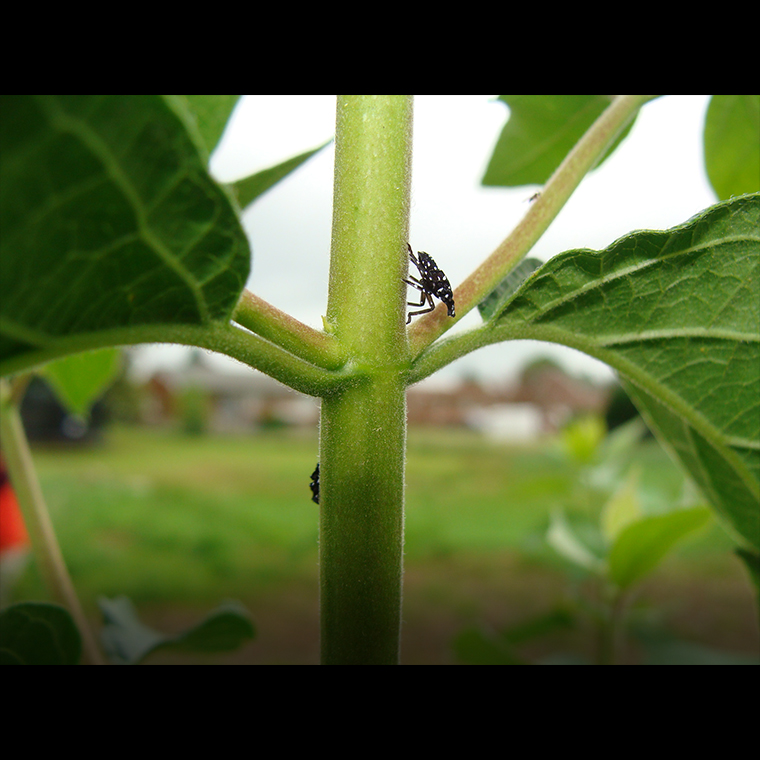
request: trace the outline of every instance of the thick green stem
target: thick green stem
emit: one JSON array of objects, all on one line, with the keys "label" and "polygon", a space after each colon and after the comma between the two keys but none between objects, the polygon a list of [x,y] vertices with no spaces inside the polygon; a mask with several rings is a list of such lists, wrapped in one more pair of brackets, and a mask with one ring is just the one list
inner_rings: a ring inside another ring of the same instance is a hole
[{"label": "thick green stem", "polygon": [[24,520],[41,574],[54,601],[66,607],[77,625],[81,636],[85,661],[91,664],[105,664],[77,596],[62,555],[35,471],[19,412],[17,395],[4,380],[0,380],[0,437],[11,480]]},{"label": "thick green stem", "polygon": [[406,273],[411,147],[411,99],[403,96],[339,97],[337,110],[334,212],[329,298],[327,320],[347,359],[347,367],[358,381],[323,398],[320,447],[320,557],[322,660],[325,664],[390,664],[398,662],[401,609],[404,469],[406,424],[404,377],[408,364],[405,323],[405,287],[402,280]]},{"label": "thick green stem", "polygon": [[321,518],[320,531],[321,635],[322,663],[327,664],[394,664],[398,662],[401,612],[405,427],[404,409],[405,389],[395,378],[377,379],[323,401],[321,435]]}]

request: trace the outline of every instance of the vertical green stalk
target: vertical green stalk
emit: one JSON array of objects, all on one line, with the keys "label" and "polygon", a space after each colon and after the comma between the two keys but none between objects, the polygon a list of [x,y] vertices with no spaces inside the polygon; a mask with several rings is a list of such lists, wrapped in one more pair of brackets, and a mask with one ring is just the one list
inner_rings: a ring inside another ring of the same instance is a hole
[{"label": "vertical green stalk", "polygon": [[392,664],[398,662],[401,609],[404,474],[406,423],[404,374],[409,362],[405,326],[405,287],[402,280],[407,270],[407,241],[410,183],[412,100],[407,96],[347,96],[338,98],[333,226],[327,324],[338,342],[356,381],[323,399],[320,438],[320,535],[321,635],[322,662],[326,664]]},{"label": "vertical green stalk", "polygon": [[69,611],[81,635],[85,661],[91,664],[104,664],[100,650],[92,633],[67,570],[41,490],[19,412],[19,400],[5,381],[0,379],[0,437],[11,480],[29,535],[32,548],[42,576],[53,599]]},{"label": "vertical green stalk", "polygon": [[625,637],[625,619],[628,594],[623,590],[609,586],[603,590],[604,598],[604,605],[599,622],[597,664],[602,665],[610,665],[623,664]]}]

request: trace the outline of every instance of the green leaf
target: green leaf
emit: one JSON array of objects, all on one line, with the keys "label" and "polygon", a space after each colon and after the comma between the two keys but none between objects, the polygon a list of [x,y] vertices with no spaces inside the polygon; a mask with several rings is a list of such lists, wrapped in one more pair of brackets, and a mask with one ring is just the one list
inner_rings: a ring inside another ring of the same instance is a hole
[{"label": "green leaf", "polygon": [[588,414],[570,421],[561,431],[561,440],[565,451],[573,462],[583,465],[588,465],[598,458],[600,448],[604,441],[607,431],[604,419],[597,415]]},{"label": "green leaf", "polygon": [[705,165],[708,177],[719,199],[727,199],[732,196],[760,191],[760,95],[713,95],[705,118],[704,141]]},{"label": "green leaf", "polygon": [[576,565],[593,572],[600,572],[603,568],[603,561],[595,556],[578,538],[562,512],[558,510],[552,514],[549,528],[546,535],[547,543],[562,556]]},{"label": "green leaf", "polygon": [[606,437],[599,448],[598,457],[598,463],[588,473],[589,482],[594,488],[610,492],[615,490],[634,459],[638,445],[647,431],[647,426],[638,414],[636,417],[613,429]]},{"label": "green leaf", "polygon": [[[116,333],[139,340],[140,329],[149,326],[206,326],[228,319],[244,286],[250,267],[250,250],[230,197],[206,172],[206,161],[169,101],[159,96],[3,96],[0,147],[3,159],[0,188],[0,374],[81,349],[117,344]],[[159,340],[154,329],[149,340]]]},{"label": "green leaf", "polygon": [[0,665],[16,664],[37,665],[74,665],[79,662],[82,650],[80,633],[67,610],[59,605],[44,603],[27,603],[13,604],[0,613]]},{"label": "green leaf", "polygon": [[174,99],[173,104],[180,110],[190,130],[195,132],[206,150],[206,161],[221,139],[230,117],[241,95],[175,95],[170,97]]},{"label": "green leaf", "polygon": [[49,383],[63,406],[71,412],[83,416],[87,415],[92,405],[112,383],[118,374],[121,364],[121,353],[119,349],[111,348],[68,356],[45,365],[40,373]]},{"label": "green leaf", "polygon": [[232,186],[237,196],[240,206],[244,209],[273,186],[286,177],[310,158],[333,141],[329,140],[320,146],[293,157],[279,164],[261,171],[244,179],[235,182]]},{"label": "green leaf", "polygon": [[237,604],[227,603],[210,613],[201,623],[178,636],[169,646],[186,651],[203,652],[209,653],[231,651],[236,649],[247,641],[255,638],[255,629],[246,610]]},{"label": "green leaf", "polygon": [[653,570],[675,544],[693,531],[705,525],[710,518],[711,512],[706,508],[693,508],[662,515],[646,517],[630,524],[620,532],[611,549],[608,558],[608,574],[610,579],[623,590],[641,579]]},{"label": "green leaf", "polygon": [[534,641],[542,637],[573,628],[575,623],[573,615],[566,609],[559,607],[541,614],[497,633],[479,628],[467,628],[459,633],[453,641],[453,648],[456,659],[462,663],[476,665],[524,665],[529,663],[515,652],[514,647]]},{"label": "green leaf", "polygon": [[760,195],[754,194],[717,204],[682,225],[667,231],[639,231],[622,238],[603,251],[573,250],[553,258],[527,280],[494,323],[488,342],[509,337],[554,341],[583,351],[614,367],[625,380],[626,387],[648,423],[688,471],[732,532],[751,547],[760,548]]},{"label": "green leaf", "polygon": [[484,321],[501,312],[517,290],[525,281],[531,275],[544,263],[538,259],[528,258],[523,260],[511,271],[507,274],[499,284],[478,306],[479,312]]},{"label": "green leaf", "polygon": [[[623,384],[644,418],[668,451],[684,466],[706,499],[716,511],[724,526],[740,543],[756,546],[760,545],[760,452],[757,434],[753,432],[752,401],[746,393],[731,398],[732,385],[748,384],[750,394],[752,386],[758,384],[752,366],[743,369],[737,366],[741,361],[758,364],[751,351],[741,351],[742,346],[730,359],[724,354],[697,357],[696,361],[703,363],[703,371],[713,370],[716,374],[722,364],[729,376],[725,382],[715,374],[711,375],[718,385],[712,399],[705,399],[703,406],[688,387],[677,388],[680,397],[676,403],[691,405],[683,412],[671,410],[658,396],[628,382]],[[738,428],[738,435],[732,434]]]},{"label": "green leaf", "polygon": [[228,603],[211,612],[200,624],[178,635],[167,635],[142,624],[129,598],[121,596],[113,599],[101,598],[98,603],[104,618],[104,625],[101,635],[104,647],[111,661],[118,664],[137,664],[159,648],[211,653],[234,650],[255,636],[255,630],[245,609],[235,603]]},{"label": "green leaf", "polygon": [[[514,186],[545,183],[579,139],[610,104],[610,97],[602,95],[503,95],[498,98],[509,107],[509,119],[498,140],[482,182],[485,186]],[[630,130],[632,121],[618,137],[600,161],[598,166],[608,157]]]},{"label": "green leaf", "polygon": [[468,628],[459,633],[452,644],[457,661],[467,664],[492,665],[519,665],[528,664],[526,660],[516,654],[513,647],[534,641],[542,637],[573,628],[575,621],[571,612],[564,608],[560,607],[536,616],[497,633],[477,628]]},{"label": "green leaf", "polygon": [[113,599],[101,598],[97,601],[104,619],[104,624],[100,634],[103,647],[110,661],[117,664],[137,664],[150,653],[171,638],[141,623],[133,605],[127,597],[122,596]]}]

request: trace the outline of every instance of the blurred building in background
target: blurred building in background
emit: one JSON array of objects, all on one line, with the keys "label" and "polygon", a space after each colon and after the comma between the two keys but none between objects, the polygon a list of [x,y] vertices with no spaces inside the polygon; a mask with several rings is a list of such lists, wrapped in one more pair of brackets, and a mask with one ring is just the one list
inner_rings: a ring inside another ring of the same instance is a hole
[{"label": "blurred building in background", "polygon": [[[85,443],[95,441],[106,419],[132,424],[179,426],[188,433],[232,434],[276,427],[314,427],[319,421],[319,400],[297,392],[258,371],[242,373],[218,368],[200,350],[192,352],[185,364],[153,373],[147,380],[135,381],[126,370],[91,411],[88,420],[67,414],[43,379],[35,378],[30,385],[21,409],[28,435],[33,440],[65,440]],[[637,413],[618,384],[601,384],[568,374],[552,360],[542,359],[528,364],[514,382],[489,383],[466,377],[451,388],[432,389],[424,383],[409,388],[407,408],[409,426],[448,426],[470,428],[497,440],[528,441],[558,431],[570,418],[583,414],[606,415],[609,428]]]},{"label": "blurred building in background", "polygon": [[[464,379],[457,386],[443,390],[429,390],[422,386],[413,386],[408,392],[408,421],[411,426],[456,426],[474,429],[497,439],[518,441],[535,439],[543,434],[555,432],[572,416],[591,413],[604,416],[613,388],[569,375],[551,360],[539,360],[526,367],[515,383],[499,385],[481,383],[473,379]],[[223,433],[251,431],[262,427],[316,425],[319,415],[319,401],[294,391],[261,373],[229,373],[211,366],[202,352],[193,353],[188,364],[176,370],[157,372],[146,382],[141,415],[146,424],[181,423],[189,431]]]},{"label": "blurred building in background", "polygon": [[473,380],[464,380],[455,389],[434,392],[411,388],[408,395],[408,419],[410,425],[453,425],[470,427],[496,439],[520,441],[535,439],[543,434],[555,432],[572,417],[581,414],[604,414],[613,390],[607,385],[601,386],[587,380],[569,375],[560,366],[549,360],[540,360],[527,365],[515,383],[499,385],[486,385]]},{"label": "blurred building in background", "polygon": [[256,371],[248,373],[226,372],[213,367],[201,351],[191,353],[188,364],[177,369],[155,372],[145,384],[141,414],[143,421],[149,424],[159,424],[180,421],[187,432],[239,433],[265,427],[300,425],[316,425],[319,417],[319,400],[294,391],[268,376]]}]

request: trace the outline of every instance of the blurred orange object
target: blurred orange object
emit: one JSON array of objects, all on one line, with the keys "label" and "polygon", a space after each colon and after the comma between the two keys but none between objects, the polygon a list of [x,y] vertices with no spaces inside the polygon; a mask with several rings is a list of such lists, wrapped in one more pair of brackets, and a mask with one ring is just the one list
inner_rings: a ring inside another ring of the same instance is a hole
[{"label": "blurred orange object", "polygon": [[10,549],[25,547],[29,545],[29,539],[16,498],[7,473],[4,462],[0,455],[0,554]]}]

